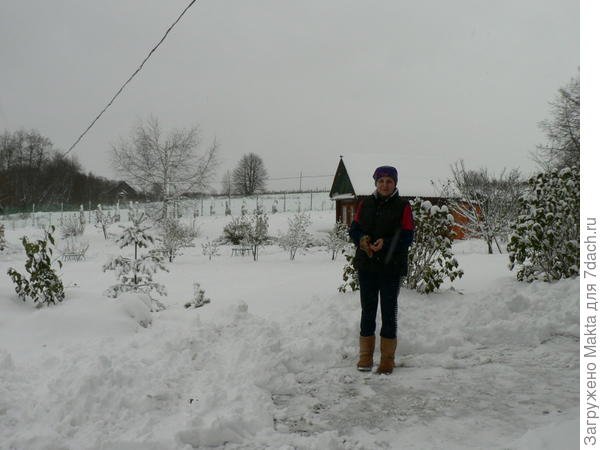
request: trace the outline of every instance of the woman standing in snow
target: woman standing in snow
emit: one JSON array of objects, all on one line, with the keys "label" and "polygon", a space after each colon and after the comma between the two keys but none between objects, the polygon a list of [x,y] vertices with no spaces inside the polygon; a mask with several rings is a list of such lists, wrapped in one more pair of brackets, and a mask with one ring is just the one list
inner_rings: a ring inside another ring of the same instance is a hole
[{"label": "woman standing in snow", "polygon": [[408,265],[408,248],[412,243],[414,232],[414,225],[410,204],[399,197],[397,186],[397,170],[390,166],[381,166],[376,169],[373,175],[377,191],[360,202],[349,232],[351,238],[357,247],[353,265],[358,273],[361,304],[361,314],[358,371],[372,371],[375,341],[376,316],[380,297],[382,324],[380,335],[381,358],[377,373],[391,374],[395,366],[394,360],[397,341],[397,321],[398,299],[401,277],[407,275]]}]

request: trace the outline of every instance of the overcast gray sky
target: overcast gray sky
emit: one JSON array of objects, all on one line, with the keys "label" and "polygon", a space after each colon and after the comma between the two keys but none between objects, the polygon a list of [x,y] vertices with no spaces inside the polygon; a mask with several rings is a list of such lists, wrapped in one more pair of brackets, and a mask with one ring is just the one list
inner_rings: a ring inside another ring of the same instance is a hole
[{"label": "overcast gray sky", "polygon": [[[520,168],[526,175],[536,168],[529,155],[544,138],[536,123],[549,116],[548,102],[577,72],[579,61],[579,3],[571,0],[533,0],[377,1],[307,0],[197,1],[121,96],[72,152],[88,171],[115,178],[110,165],[110,144],[127,135],[136,121],[155,114],[165,129],[200,125],[207,142],[215,136],[220,143],[221,161],[218,179],[248,151],[261,155],[272,178],[333,174],[339,155],[364,152],[383,153],[396,152],[411,163],[398,171],[422,174],[423,181],[447,178],[450,164],[463,158],[468,168],[486,167],[498,173],[502,168]],[[51,139],[58,149],[67,149],[139,64],[190,0],[78,0],[1,0],[0,9],[0,131],[35,128]],[[303,186],[330,187],[330,178],[303,179]],[[298,180],[271,182],[272,189],[297,186]],[[373,167],[386,162],[373,160]]]}]

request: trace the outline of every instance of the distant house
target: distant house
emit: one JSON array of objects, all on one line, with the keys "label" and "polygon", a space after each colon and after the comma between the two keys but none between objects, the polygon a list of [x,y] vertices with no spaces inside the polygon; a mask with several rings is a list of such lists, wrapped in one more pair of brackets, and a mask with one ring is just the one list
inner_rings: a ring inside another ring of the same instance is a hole
[{"label": "distant house", "polygon": [[102,193],[103,198],[110,202],[120,200],[134,200],[138,198],[140,194],[132,187],[124,181],[120,181],[116,186]]},{"label": "distant house", "polygon": [[[398,188],[401,199],[412,200],[418,197],[435,205],[442,205],[447,204],[448,198],[434,195],[433,188],[422,181],[417,180],[414,175],[404,173],[402,163],[383,155],[366,155],[357,157],[340,157],[333,181],[329,196],[336,204],[336,220],[344,223],[349,226],[352,221],[359,203],[362,199],[372,194],[376,190],[372,174],[378,165],[390,165],[398,168]],[[468,219],[455,211],[450,211],[457,223],[465,223]],[[453,229],[456,233],[456,239],[465,239],[461,226],[457,226]],[[407,188],[413,191],[407,192]]]}]

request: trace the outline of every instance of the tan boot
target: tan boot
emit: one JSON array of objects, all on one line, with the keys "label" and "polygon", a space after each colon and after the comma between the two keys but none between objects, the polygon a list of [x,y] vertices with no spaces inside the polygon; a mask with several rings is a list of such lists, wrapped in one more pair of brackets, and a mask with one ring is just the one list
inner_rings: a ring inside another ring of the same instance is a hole
[{"label": "tan boot", "polygon": [[397,339],[391,339],[382,337],[380,349],[381,349],[381,357],[380,364],[377,370],[377,374],[390,374],[393,372],[395,365],[395,352],[397,344]]},{"label": "tan boot", "polygon": [[375,340],[376,338],[374,334],[373,336],[367,336],[369,337],[360,336],[359,343],[359,360],[356,368],[360,371],[371,371],[373,366],[373,356],[375,345]]}]

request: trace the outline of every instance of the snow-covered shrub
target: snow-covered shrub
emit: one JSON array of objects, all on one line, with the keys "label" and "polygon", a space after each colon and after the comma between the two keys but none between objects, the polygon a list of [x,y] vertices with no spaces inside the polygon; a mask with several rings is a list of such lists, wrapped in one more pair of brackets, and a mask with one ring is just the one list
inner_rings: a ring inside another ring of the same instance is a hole
[{"label": "snow-covered shrub", "polygon": [[[12,267],[8,269],[8,274],[12,280],[16,285],[16,294],[24,301],[29,298],[40,307],[44,305],[56,304],[63,301],[65,297],[64,288],[62,281],[52,266],[52,248],[55,244],[53,233],[56,229],[52,226],[46,231],[43,239],[31,242],[25,237],[21,238],[26,253],[27,259],[25,266],[26,271],[29,273],[29,277],[22,275]],[[58,260],[59,268],[62,264]]]},{"label": "snow-covered shrub", "polygon": [[408,259],[408,272],[405,283],[408,288],[416,290],[421,293],[429,293],[439,288],[445,279],[453,280],[462,277],[463,273],[453,255],[452,248],[454,233],[452,229],[454,222],[453,216],[449,212],[447,206],[434,206],[428,201],[418,198],[411,202],[415,227],[414,241],[409,250]]},{"label": "snow-covered shrub", "polygon": [[110,211],[104,211],[101,204],[98,204],[97,208],[95,212],[96,221],[95,226],[102,229],[103,233],[105,239],[108,239],[107,229],[112,223],[116,222],[115,217]]},{"label": "snow-covered shrub", "polygon": [[521,281],[532,281],[538,279],[548,281],[577,276],[579,272],[579,263],[580,253],[579,240],[580,226],[579,222],[580,192],[579,170],[575,168],[566,168],[559,171],[555,169],[533,177],[528,181],[529,192],[520,198],[518,207],[519,213],[518,219],[511,225],[512,233],[508,246],[511,270],[517,267],[517,279]]},{"label": "snow-covered shrub", "polygon": [[311,236],[308,229],[311,223],[310,214],[303,212],[297,212],[294,216],[288,219],[288,231],[280,237],[279,244],[283,249],[289,251],[290,259],[293,261],[298,250],[303,251],[310,246]]},{"label": "snow-covered shrub", "polygon": [[344,249],[349,243],[348,227],[342,222],[337,221],[333,229],[328,232],[326,239],[325,244],[328,250],[332,251],[332,260],[336,259],[338,253]]},{"label": "snow-covered shrub", "polygon": [[202,254],[209,257],[209,260],[216,256],[220,256],[219,249],[218,241],[216,240],[207,240],[206,242],[201,245],[202,250]]},{"label": "snow-covered shrub", "polygon": [[198,308],[210,303],[211,300],[207,297],[206,298],[205,292],[201,287],[199,283],[194,283],[193,288],[194,286],[194,293],[192,301],[186,303],[184,308]]},{"label": "snow-covered shrub", "polygon": [[5,228],[6,227],[2,224],[0,224],[0,251],[4,250],[6,247]]},{"label": "snow-covered shrub", "polygon": [[186,225],[174,218],[169,218],[162,221],[160,225],[161,229],[159,237],[161,244],[160,248],[168,258],[169,262],[172,262],[177,255],[180,254],[181,250],[186,247],[194,247],[193,241],[197,236],[196,230],[191,226]]},{"label": "snow-covered shrub", "polygon": [[249,233],[250,227],[251,226],[247,216],[242,216],[238,217],[234,217],[231,222],[226,225],[223,230],[224,240],[234,245],[240,245]]},{"label": "snow-covered shrub", "polygon": [[268,242],[268,216],[259,204],[259,207],[253,211],[253,213],[250,217],[249,222],[249,226],[247,234],[243,240],[243,243],[247,244],[251,247],[254,261],[257,261],[259,248]]},{"label": "snow-covered shrub", "polygon": [[81,214],[78,216],[71,214],[64,216],[61,222],[60,228],[61,236],[65,238],[80,236],[84,233],[85,229],[85,218],[83,215],[83,222]]},{"label": "snow-covered shrub", "polygon": [[128,246],[133,246],[134,253],[133,258],[120,255],[111,259],[103,267],[103,271],[112,270],[116,272],[118,283],[110,287],[105,293],[109,296],[115,298],[123,292],[143,292],[149,294],[154,291],[161,295],[166,295],[165,286],[153,281],[153,276],[159,269],[167,271],[162,262],[163,256],[160,251],[152,250],[143,255],[139,255],[139,249],[148,247],[155,242],[153,237],[147,233],[150,227],[143,224],[147,217],[143,211],[131,212],[132,225],[128,227],[121,226],[123,232],[116,241],[121,249]]},{"label": "snow-covered shrub", "polygon": [[344,266],[342,275],[343,283],[338,287],[338,291],[344,293],[349,291],[351,292],[358,291],[359,287],[358,274],[353,264],[355,249],[354,245],[346,245],[342,250],[342,254],[346,257],[346,262]]}]

